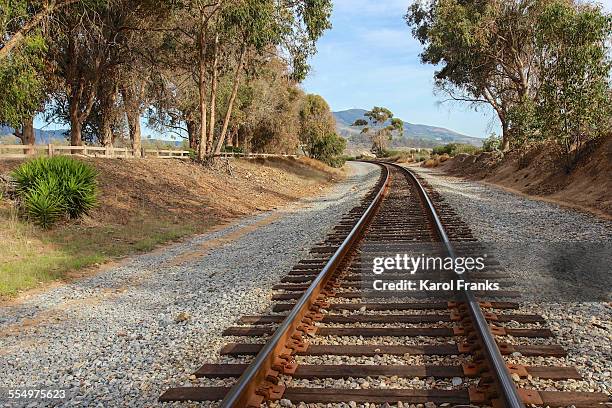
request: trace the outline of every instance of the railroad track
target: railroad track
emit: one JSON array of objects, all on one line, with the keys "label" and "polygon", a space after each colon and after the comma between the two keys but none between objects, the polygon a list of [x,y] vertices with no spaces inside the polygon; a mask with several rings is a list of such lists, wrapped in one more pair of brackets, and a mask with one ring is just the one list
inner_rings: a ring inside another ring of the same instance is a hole
[{"label": "railroad track", "polygon": [[[267,402],[281,400],[281,405],[304,403],[386,404],[464,406],[522,407],[526,405],[592,407],[608,402],[609,397],[603,393],[551,391],[541,391],[516,387],[516,379],[529,377],[557,380],[582,378],[574,367],[513,365],[506,362],[504,355],[563,357],[567,354],[561,346],[504,341],[509,336],[521,339],[553,337],[553,332],[540,326],[545,322],[543,316],[512,313],[519,304],[507,301],[478,301],[478,293],[467,290],[455,291],[453,300],[422,300],[410,301],[367,296],[364,273],[367,253],[400,248],[405,244],[432,243],[448,256],[455,257],[462,242],[477,244],[468,227],[437,194],[406,169],[392,164],[381,164],[382,170],[380,180],[358,207],[350,211],[320,245],[311,249],[311,258],[300,261],[275,288],[273,311],[266,315],[241,317],[238,326],[228,328],[223,334],[245,339],[240,342],[226,344],[220,353],[227,358],[249,358],[249,364],[205,364],[195,373],[195,377],[219,379],[237,378],[231,387],[182,387],[169,389],[160,397],[160,401],[221,401],[221,407],[259,407]],[[504,272],[491,257],[486,273],[473,279],[483,279],[487,273],[495,273],[497,278],[504,279]],[[343,386],[346,378],[359,379],[358,386]],[[514,297],[510,291],[500,291],[500,297]],[[373,359],[376,363],[363,364],[359,359]],[[367,382],[371,378],[382,379],[374,384]],[[432,364],[417,364],[413,361],[426,361]],[[503,325],[508,322],[514,323],[511,328]]]}]

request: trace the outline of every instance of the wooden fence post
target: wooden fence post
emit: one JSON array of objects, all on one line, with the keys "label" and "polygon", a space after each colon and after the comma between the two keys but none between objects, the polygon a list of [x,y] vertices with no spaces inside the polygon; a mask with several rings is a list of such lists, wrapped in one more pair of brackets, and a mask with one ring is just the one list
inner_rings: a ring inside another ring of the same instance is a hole
[{"label": "wooden fence post", "polygon": [[47,147],[47,154],[49,157],[53,156],[53,151],[52,144],[48,144]]}]

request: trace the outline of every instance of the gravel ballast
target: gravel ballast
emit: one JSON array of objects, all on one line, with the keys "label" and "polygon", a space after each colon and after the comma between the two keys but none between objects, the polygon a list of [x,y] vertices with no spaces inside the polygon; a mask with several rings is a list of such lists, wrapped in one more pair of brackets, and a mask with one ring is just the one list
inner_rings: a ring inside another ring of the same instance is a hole
[{"label": "gravel ballast", "polygon": [[[373,187],[380,173],[377,166],[361,163],[350,163],[352,175],[329,190],[322,196],[305,200],[283,209],[242,219],[230,226],[148,254],[134,257],[118,266],[86,278],[33,295],[15,305],[0,308],[0,387],[68,388],[69,399],[55,405],[74,406],[156,406],[158,396],[169,387],[190,385],[190,376],[203,362],[217,362],[219,349],[232,338],[222,338],[221,332],[243,315],[263,313],[271,303],[272,287],[301,259],[305,258],[310,248],[323,239],[344,214],[359,203],[360,199]],[[38,401],[33,406],[45,405]]]},{"label": "gravel ballast", "polygon": [[[537,251],[529,249],[541,242],[551,243],[594,242],[609,247],[612,240],[612,222],[550,203],[527,198],[483,183],[467,181],[446,175],[435,169],[411,167],[433,187],[470,227],[476,238],[484,243],[499,242],[521,243],[524,247],[520,265],[541,265]],[[521,301],[521,308],[512,313],[541,314],[546,320],[544,327],[549,327],[556,334],[554,338],[540,342],[561,345],[568,351],[568,357],[563,359],[530,358],[518,356],[510,358],[511,362],[534,365],[564,365],[577,367],[585,380],[556,382],[533,379],[521,380],[521,386],[543,390],[584,391],[612,393],[611,363],[612,359],[612,306],[607,302],[578,302],[540,301],[529,299],[529,295],[546,292],[547,288],[538,284],[546,285],[549,280],[538,267],[517,267],[515,260],[497,252],[496,257],[514,279],[523,280],[534,287]],[[535,339],[509,339],[514,343],[536,343]]]}]

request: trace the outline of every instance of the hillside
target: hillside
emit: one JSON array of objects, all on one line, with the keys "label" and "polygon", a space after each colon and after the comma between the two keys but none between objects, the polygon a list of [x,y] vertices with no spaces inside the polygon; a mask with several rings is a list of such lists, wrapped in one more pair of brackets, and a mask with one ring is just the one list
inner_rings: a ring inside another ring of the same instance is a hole
[{"label": "hillside", "polygon": [[[415,124],[404,122],[404,132],[401,138],[397,137],[391,142],[391,147],[432,147],[442,145],[453,142],[471,144],[479,147],[482,143],[481,139],[461,134],[457,132],[444,128],[420,124]],[[362,109],[350,109],[333,113],[336,120],[336,124],[338,133],[349,140],[349,145],[364,146],[369,146],[370,142],[368,137],[360,134],[362,128],[351,126],[356,119],[363,119],[366,110]]]},{"label": "hillside", "polygon": [[[82,269],[101,264],[132,253],[147,251],[161,243],[208,231],[242,216],[276,208],[304,197],[318,195],[326,186],[343,177],[343,172],[309,159],[275,159],[237,160],[232,162],[233,171],[231,175],[185,161],[161,159],[134,160],[79,158],[97,169],[99,173],[99,204],[90,215],[81,220],[61,223],[50,230],[43,230],[19,219],[0,181],[0,293],[0,298],[51,281],[75,277],[92,271]],[[0,160],[0,175],[7,174],[23,160]]]},{"label": "hillside", "polygon": [[569,173],[563,165],[564,160],[558,147],[553,144],[545,144],[534,147],[529,152],[522,154],[518,151],[512,151],[502,157],[491,153],[482,153],[476,156],[461,154],[442,164],[439,168],[451,175],[463,177],[474,180],[480,180],[533,197],[590,212],[612,220],[612,195],[609,176],[612,171],[612,166],[609,158],[612,153],[612,137],[607,137],[600,140],[591,141],[583,150],[578,160]]},{"label": "hillside", "polygon": [[[51,130],[35,129],[36,140],[36,144],[45,144],[52,143],[55,141],[65,141],[68,130],[65,129]],[[6,126],[0,126],[0,136],[10,135],[14,135],[14,129],[10,127]]]},{"label": "hillside", "polygon": [[[63,143],[67,143],[67,136],[69,133],[69,129],[44,130],[35,128],[36,144]],[[147,138],[143,138],[143,143],[150,142],[148,143],[156,144],[173,145],[176,147],[180,147],[182,143],[182,139],[170,140]],[[10,127],[0,125],[0,136],[14,135],[14,129]],[[15,139],[14,143],[18,144],[20,143],[19,139]]]}]

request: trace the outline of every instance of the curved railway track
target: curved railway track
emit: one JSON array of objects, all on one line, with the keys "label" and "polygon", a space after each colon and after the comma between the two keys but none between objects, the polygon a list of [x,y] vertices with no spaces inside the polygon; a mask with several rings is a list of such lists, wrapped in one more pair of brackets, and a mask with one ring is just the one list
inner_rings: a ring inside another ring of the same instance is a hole
[{"label": "curved railway track", "polygon": [[[540,391],[516,387],[514,378],[534,377],[557,380],[582,378],[574,367],[520,366],[506,363],[503,356],[518,353],[524,356],[562,357],[566,355],[562,347],[551,345],[520,345],[504,341],[504,337],[529,338],[553,337],[552,331],[538,326],[545,321],[541,316],[512,314],[519,304],[504,301],[478,302],[476,293],[464,290],[452,301],[394,301],[390,299],[366,299],[361,271],[364,253],[380,247],[390,249],[403,244],[436,242],[446,255],[455,256],[457,243],[476,241],[467,226],[438,196],[407,169],[391,164],[380,164],[382,171],[377,185],[356,208],[346,215],[322,244],[312,249],[310,259],[303,260],[275,287],[274,304],[271,314],[259,316],[242,316],[238,326],[228,328],[223,335],[247,338],[245,342],[229,343],[220,352],[228,358],[250,356],[250,364],[205,364],[195,373],[195,377],[216,378],[237,378],[232,387],[182,387],[169,389],[160,397],[160,401],[221,401],[221,407],[259,407],[267,401],[288,400],[295,404],[306,403],[445,404],[449,406],[473,405],[517,408],[527,405],[592,407],[609,401],[609,396],[599,393]],[[381,356],[401,358],[417,357],[433,364],[355,364],[353,359]],[[345,378],[386,378],[385,387],[372,387],[363,379],[359,388],[336,387],[334,381]],[[488,272],[503,278],[503,273],[493,259],[488,260]],[[506,328],[505,321],[535,326]],[[416,380],[417,386],[404,386],[399,378]],[[512,297],[512,292],[504,292],[503,296]],[[420,379],[432,380],[425,385]]]}]

